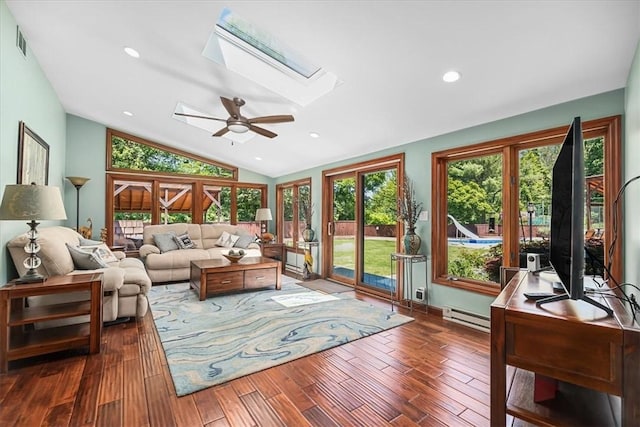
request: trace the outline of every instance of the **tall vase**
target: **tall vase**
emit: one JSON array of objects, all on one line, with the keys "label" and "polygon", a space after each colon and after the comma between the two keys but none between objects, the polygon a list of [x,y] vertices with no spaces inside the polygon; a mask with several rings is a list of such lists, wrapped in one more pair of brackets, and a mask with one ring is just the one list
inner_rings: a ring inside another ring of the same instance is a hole
[{"label": "tall vase", "polygon": [[314,240],[315,234],[314,230],[311,229],[309,225],[302,233],[303,240],[306,242],[310,242]]},{"label": "tall vase", "polygon": [[421,240],[420,236],[415,233],[415,227],[408,228],[408,229],[403,237],[404,246],[404,250],[406,254],[412,255],[416,255],[420,250],[421,244]]}]

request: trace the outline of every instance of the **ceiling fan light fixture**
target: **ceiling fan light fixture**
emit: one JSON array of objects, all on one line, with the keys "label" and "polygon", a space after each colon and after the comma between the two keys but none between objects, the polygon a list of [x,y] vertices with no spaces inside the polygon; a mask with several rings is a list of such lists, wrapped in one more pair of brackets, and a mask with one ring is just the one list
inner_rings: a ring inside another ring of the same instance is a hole
[{"label": "ceiling fan light fixture", "polygon": [[240,122],[229,122],[227,126],[227,128],[231,131],[235,133],[243,133],[248,132],[249,128],[246,123]]}]

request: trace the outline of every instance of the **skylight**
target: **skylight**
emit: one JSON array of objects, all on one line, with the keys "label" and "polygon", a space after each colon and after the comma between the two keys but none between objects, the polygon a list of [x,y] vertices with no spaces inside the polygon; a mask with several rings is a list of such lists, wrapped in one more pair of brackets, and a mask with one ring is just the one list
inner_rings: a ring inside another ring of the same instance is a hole
[{"label": "skylight", "polygon": [[295,72],[308,79],[321,69],[320,67],[312,63],[295,51],[269,33],[255,26],[232,13],[230,9],[224,8],[216,25],[216,31],[218,35],[223,37],[241,48],[246,48],[243,43],[238,43],[239,39],[244,42],[254,49],[248,49],[251,54],[257,54],[256,50],[290,69]]},{"label": "skylight", "polygon": [[302,106],[307,105],[335,88],[340,82],[334,74],[324,70],[267,32],[240,18],[228,9],[224,9],[216,25],[209,38],[202,54],[213,61],[261,85]]}]

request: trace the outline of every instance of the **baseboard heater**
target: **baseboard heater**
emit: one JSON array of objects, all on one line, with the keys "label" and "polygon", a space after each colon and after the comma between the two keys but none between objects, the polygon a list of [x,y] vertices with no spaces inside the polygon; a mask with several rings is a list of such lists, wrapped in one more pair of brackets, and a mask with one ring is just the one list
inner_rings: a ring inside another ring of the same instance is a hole
[{"label": "baseboard heater", "polygon": [[297,274],[301,274],[303,273],[303,269],[301,266],[297,266],[289,264],[286,264],[285,266],[285,270],[292,273]]},{"label": "baseboard heater", "polygon": [[490,318],[456,308],[450,307],[443,307],[443,318],[446,320],[458,323],[470,327],[486,332],[490,332]]}]

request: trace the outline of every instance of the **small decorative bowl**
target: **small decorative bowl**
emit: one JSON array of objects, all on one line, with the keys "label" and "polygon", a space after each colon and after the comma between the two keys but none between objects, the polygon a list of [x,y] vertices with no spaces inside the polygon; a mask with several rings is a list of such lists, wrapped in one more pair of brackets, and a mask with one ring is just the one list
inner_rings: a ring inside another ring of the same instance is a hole
[{"label": "small decorative bowl", "polygon": [[232,263],[236,263],[246,255],[244,253],[243,255],[235,254],[235,255],[221,254]]}]

